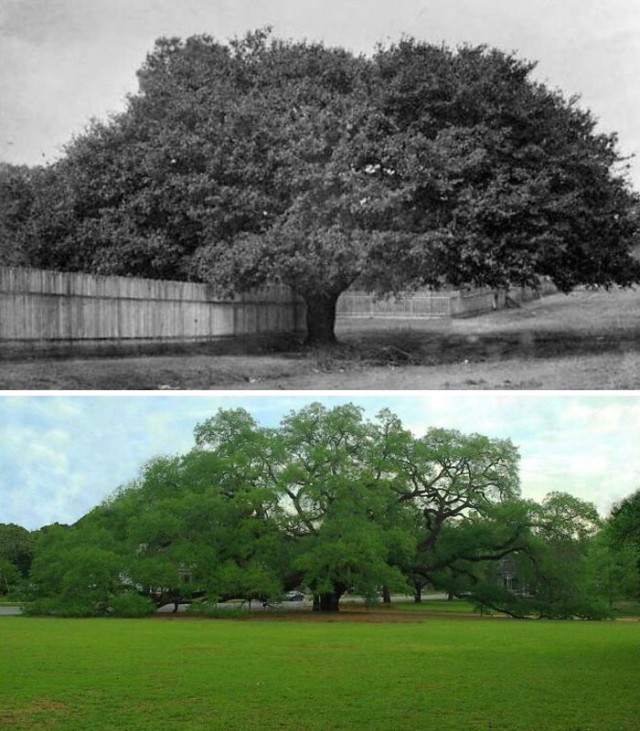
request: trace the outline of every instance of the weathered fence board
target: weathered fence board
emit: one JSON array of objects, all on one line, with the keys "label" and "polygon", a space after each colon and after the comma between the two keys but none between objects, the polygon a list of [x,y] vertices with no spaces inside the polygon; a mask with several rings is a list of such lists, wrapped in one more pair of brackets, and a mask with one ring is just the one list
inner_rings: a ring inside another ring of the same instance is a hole
[{"label": "weathered fence board", "polygon": [[[5,352],[23,344],[36,347],[63,346],[72,350],[84,344],[109,344],[118,350],[125,343],[201,342],[254,335],[281,335],[305,331],[305,303],[287,287],[275,286],[257,290],[230,298],[204,284],[56,272],[22,268],[0,267],[0,340]],[[347,291],[338,299],[337,318],[375,318],[422,319],[472,316],[555,291],[549,282],[542,282],[539,289],[439,291],[420,291],[382,299],[364,292]]]},{"label": "weathered fence board", "polygon": [[226,299],[205,284],[150,280],[0,267],[0,341],[167,340],[195,340],[255,334],[288,333],[302,330],[304,326],[304,303],[286,287],[271,287]]}]

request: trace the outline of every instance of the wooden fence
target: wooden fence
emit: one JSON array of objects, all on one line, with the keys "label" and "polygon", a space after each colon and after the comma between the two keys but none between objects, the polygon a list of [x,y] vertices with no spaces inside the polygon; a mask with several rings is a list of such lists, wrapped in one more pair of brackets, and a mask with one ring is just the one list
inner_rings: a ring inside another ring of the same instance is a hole
[{"label": "wooden fence", "polygon": [[[0,267],[0,357],[27,349],[72,353],[93,346],[105,351],[105,345],[117,352],[132,344],[141,347],[145,344],[206,342],[244,336],[281,335],[303,332],[305,328],[305,304],[288,287],[273,286],[227,299],[204,284],[56,272],[22,268]],[[363,292],[347,291],[338,299],[337,318],[412,318],[421,319],[471,316],[507,306],[509,301],[519,302],[556,291],[552,284],[543,282],[538,290],[520,288],[507,291],[486,289],[436,292],[423,291],[382,299]]]},{"label": "wooden fence", "polygon": [[204,341],[227,337],[297,332],[304,329],[304,303],[285,287],[271,287],[226,299],[205,284],[162,281],[16,268],[0,267],[0,343],[20,342],[147,341]]},{"label": "wooden fence", "polygon": [[481,289],[432,291],[421,291],[380,298],[369,293],[358,291],[348,291],[342,294],[338,302],[337,314],[339,318],[426,319],[461,317],[468,317],[523,302],[556,292],[556,288],[549,281],[542,281],[537,289],[526,287],[496,290],[488,288]]},{"label": "wooden fence", "polygon": [[452,292],[417,292],[388,297],[379,298],[370,293],[358,291],[346,291],[339,297],[337,308],[337,318],[344,318],[430,318],[450,317],[452,315],[451,306]]}]

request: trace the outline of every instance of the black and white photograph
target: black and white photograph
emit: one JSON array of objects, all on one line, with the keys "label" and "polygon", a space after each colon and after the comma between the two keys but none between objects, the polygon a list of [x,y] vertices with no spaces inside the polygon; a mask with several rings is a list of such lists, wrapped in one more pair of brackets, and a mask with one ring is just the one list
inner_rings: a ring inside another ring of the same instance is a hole
[{"label": "black and white photograph", "polygon": [[232,2],[149,0],[1,0],[1,15],[0,216],[1,389],[632,389],[640,387],[640,233],[640,92],[640,6],[636,0],[595,1],[413,0],[398,2]]},{"label": "black and white photograph", "polygon": [[272,731],[436,729],[440,731],[639,731],[640,704],[640,0],[0,0],[0,725],[14,731]]}]

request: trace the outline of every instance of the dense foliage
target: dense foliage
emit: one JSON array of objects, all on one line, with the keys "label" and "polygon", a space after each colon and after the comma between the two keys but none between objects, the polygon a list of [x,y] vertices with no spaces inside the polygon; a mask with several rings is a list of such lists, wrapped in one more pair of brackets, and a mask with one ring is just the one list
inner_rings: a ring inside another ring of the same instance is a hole
[{"label": "dense foliage", "polygon": [[[640,579],[640,488],[615,506],[610,519],[609,531],[610,539],[614,545],[625,550],[630,555],[634,557],[637,570],[637,579]],[[637,594],[640,598],[640,590]]]},{"label": "dense foliage", "polygon": [[14,524],[0,524],[0,594],[9,594],[16,589],[20,582],[28,576],[33,555],[35,540],[34,535],[24,528]]},{"label": "dense foliage", "polygon": [[207,36],[159,40],[138,73],[140,92],[130,97],[126,111],[104,123],[97,122],[69,145],[62,160],[43,171],[4,170],[0,176],[9,203],[0,223],[11,235],[0,260],[43,267],[160,278],[202,279],[233,292],[274,280],[288,284],[307,301],[309,340],[332,340],[337,297],[353,283],[382,293],[419,286],[535,284],[545,274],[566,292],[577,284],[627,284],[640,279],[640,267],[628,254],[639,232],[632,210],[637,199],[621,174],[615,136],[598,133],[593,115],[530,78],[534,65],[487,46],[451,49],[406,39],[365,57],[315,43],[274,41],[265,30],[224,45]]},{"label": "dense foliage", "polygon": [[433,427],[417,438],[391,412],[383,411],[372,421],[365,420],[360,409],[348,403],[331,409],[315,404],[287,415],[276,428],[261,427],[244,409],[224,411],[195,427],[195,447],[187,454],[155,459],[146,465],[137,481],[120,489],[72,527],[53,526],[39,537],[30,573],[31,611],[79,615],[148,610],[150,597],[159,604],[205,596],[211,601],[232,597],[270,601],[298,587],[314,594],[316,610],[338,611],[340,598],[349,591],[375,602],[381,591],[413,592],[417,601],[426,584],[516,616],[565,617],[606,617],[614,600],[633,592],[637,582],[632,555],[616,549],[603,533],[595,507],[569,495],[552,492],[540,505],[519,497],[517,449],[510,442]]}]

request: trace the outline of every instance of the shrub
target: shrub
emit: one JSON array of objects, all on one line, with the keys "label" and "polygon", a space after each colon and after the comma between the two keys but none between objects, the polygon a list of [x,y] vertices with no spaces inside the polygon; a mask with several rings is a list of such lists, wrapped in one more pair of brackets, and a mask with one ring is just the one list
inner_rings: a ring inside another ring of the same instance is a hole
[{"label": "shrub", "polygon": [[126,592],[126,593],[113,597],[110,603],[111,615],[117,617],[140,617],[149,616],[155,613],[156,607],[152,600],[148,597],[132,592]]},{"label": "shrub", "polygon": [[59,598],[47,597],[24,603],[21,608],[24,615],[29,616],[52,616],[73,618],[102,616],[105,613],[103,607],[94,603],[78,601],[73,602],[60,600]]}]

